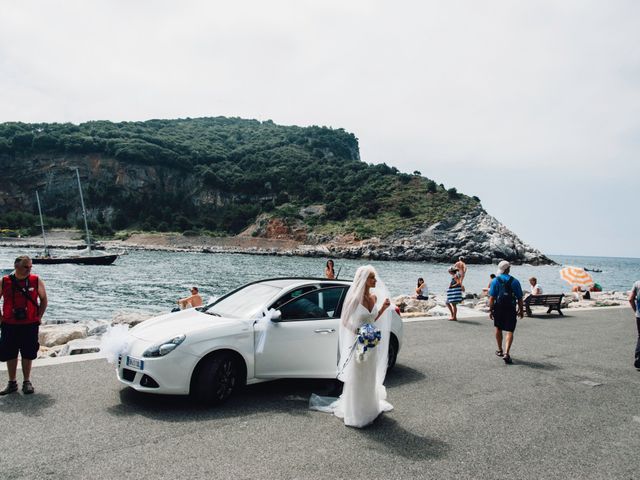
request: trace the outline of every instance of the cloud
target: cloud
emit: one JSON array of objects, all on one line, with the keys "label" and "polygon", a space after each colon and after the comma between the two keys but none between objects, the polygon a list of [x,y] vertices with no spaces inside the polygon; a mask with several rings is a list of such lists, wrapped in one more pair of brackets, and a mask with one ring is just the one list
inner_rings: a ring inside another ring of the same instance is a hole
[{"label": "cloud", "polygon": [[[129,120],[227,115],[272,120],[281,124],[324,125],[344,128],[359,137],[363,160],[374,163],[385,162],[406,171],[420,170],[426,175],[471,194],[479,192],[487,204],[496,203],[490,185],[465,176],[465,172],[490,172],[485,183],[503,172],[511,179],[522,178],[543,190],[548,175],[559,175],[570,183],[576,171],[615,185],[617,179],[640,174],[639,162],[635,161],[639,145],[640,111],[640,6],[637,2],[584,0],[523,2],[503,1],[300,1],[172,2],[168,1],[42,2],[28,0],[4,5],[0,25],[0,121],[83,121],[96,119]],[[504,210],[502,222],[518,224],[516,207]],[[619,233],[629,239],[640,233],[635,226]],[[631,192],[615,194],[620,201],[631,200]],[[539,226],[521,228],[525,238]],[[594,189],[593,182],[581,182]]]}]

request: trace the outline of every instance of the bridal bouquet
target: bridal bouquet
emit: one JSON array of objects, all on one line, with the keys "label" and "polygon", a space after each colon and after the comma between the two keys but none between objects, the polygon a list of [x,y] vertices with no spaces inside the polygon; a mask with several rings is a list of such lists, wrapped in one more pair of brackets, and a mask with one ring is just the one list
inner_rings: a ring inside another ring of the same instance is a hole
[{"label": "bridal bouquet", "polygon": [[356,358],[359,363],[366,359],[365,355],[368,350],[374,348],[381,341],[381,331],[371,324],[368,323],[361,326],[358,330],[358,334],[356,342],[357,344],[357,354]]}]

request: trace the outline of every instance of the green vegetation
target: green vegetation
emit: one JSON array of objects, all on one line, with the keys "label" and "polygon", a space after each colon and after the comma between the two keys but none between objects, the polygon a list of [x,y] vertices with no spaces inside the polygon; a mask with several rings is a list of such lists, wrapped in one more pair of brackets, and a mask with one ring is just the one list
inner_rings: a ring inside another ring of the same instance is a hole
[{"label": "green vegetation", "polygon": [[[407,175],[385,164],[371,165],[360,161],[358,142],[355,136],[339,128],[280,126],[270,122],[217,117],[208,118],[116,123],[97,121],[80,124],[38,124],[0,123],[0,162],[12,167],[23,192],[38,188],[37,180],[20,173],[20,166],[31,158],[46,159],[53,163],[70,159],[114,158],[123,165],[153,167],[161,181],[176,177],[192,179],[184,182],[174,182],[176,188],[156,188],[137,191],[127,190],[109,177],[101,176],[84,187],[92,209],[91,228],[97,235],[112,235],[115,230],[134,229],[153,231],[209,232],[216,235],[238,233],[262,213],[305,222],[311,230],[326,234],[355,233],[358,237],[383,236],[416,224],[430,224],[445,219],[455,219],[479,204],[478,198],[470,198],[422,176],[419,170]],[[78,204],[57,199],[47,203],[45,225],[62,227],[76,224]],[[0,228],[33,228],[39,221],[23,212],[4,212],[0,211]],[[312,204],[325,205],[324,215],[301,217],[299,208]],[[203,207],[197,199],[202,195],[219,198],[215,205],[210,202]]]}]

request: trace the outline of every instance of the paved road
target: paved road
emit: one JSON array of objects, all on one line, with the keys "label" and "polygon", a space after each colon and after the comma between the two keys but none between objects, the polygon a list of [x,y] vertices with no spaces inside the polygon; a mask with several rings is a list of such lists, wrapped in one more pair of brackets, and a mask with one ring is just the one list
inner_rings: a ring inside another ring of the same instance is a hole
[{"label": "paved road", "polygon": [[372,427],[362,430],[347,428],[335,417],[306,409],[309,395],[327,389],[325,382],[284,381],[252,386],[230,403],[215,410],[194,406],[186,398],[146,396],[120,386],[110,365],[103,360],[39,367],[34,370],[35,396],[12,395],[0,399],[0,478],[144,479],[173,478],[322,478],[577,478],[640,478],[640,372],[632,367],[635,324],[628,308],[583,312],[568,311],[563,320],[553,316],[521,320],[513,352],[514,365],[508,366],[495,356],[490,323],[485,319],[466,319],[457,323],[435,320],[406,324],[406,343],[395,371],[387,379],[389,398],[396,410],[380,417]]}]

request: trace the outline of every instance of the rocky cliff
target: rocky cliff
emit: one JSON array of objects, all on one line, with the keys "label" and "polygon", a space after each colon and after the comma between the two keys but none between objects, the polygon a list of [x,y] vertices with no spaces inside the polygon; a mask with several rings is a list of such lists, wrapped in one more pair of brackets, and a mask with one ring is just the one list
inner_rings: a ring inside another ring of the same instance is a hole
[{"label": "rocky cliff", "polygon": [[454,262],[460,256],[464,256],[467,263],[495,263],[501,260],[507,260],[513,263],[526,263],[534,265],[555,263],[538,250],[524,243],[511,231],[479,207],[452,225],[440,222],[425,228],[417,228],[410,232],[400,232],[383,239],[372,239],[353,246],[337,246],[328,245],[329,250],[340,256],[349,257],[360,257],[385,260],[395,259],[413,261]]},{"label": "rocky cliff", "polygon": [[511,231],[482,209],[478,207],[454,223],[438,222],[432,225],[415,225],[412,229],[398,232],[383,238],[376,237],[365,239],[359,239],[353,235],[327,236],[310,231],[302,221],[286,221],[281,218],[262,216],[239,236],[265,238],[277,240],[296,240],[300,245],[295,249],[290,249],[293,254],[312,256],[329,256],[347,258],[365,258],[379,260],[394,260],[444,262],[456,262],[459,256],[464,256],[467,263],[495,263],[503,259],[515,263],[526,263],[534,265],[555,263],[538,250],[522,242],[515,233]]}]

